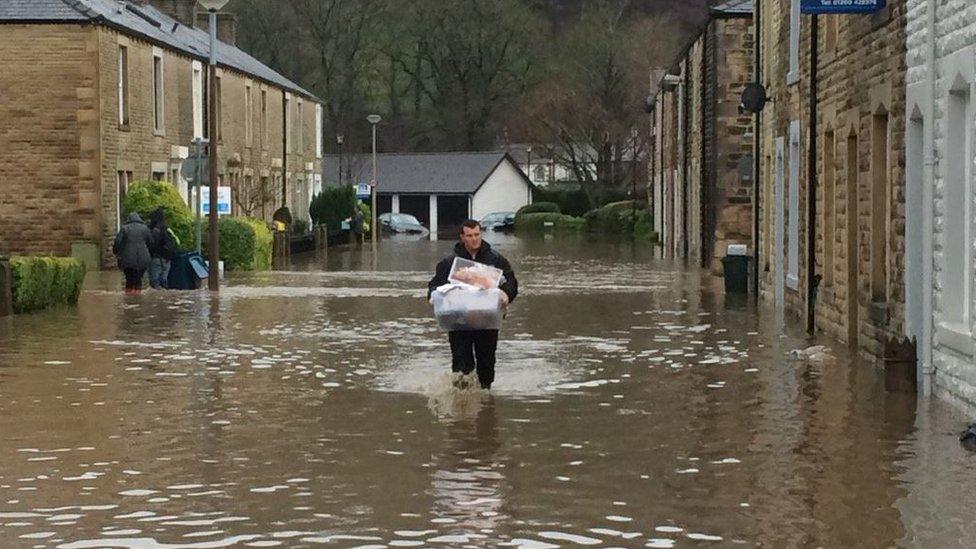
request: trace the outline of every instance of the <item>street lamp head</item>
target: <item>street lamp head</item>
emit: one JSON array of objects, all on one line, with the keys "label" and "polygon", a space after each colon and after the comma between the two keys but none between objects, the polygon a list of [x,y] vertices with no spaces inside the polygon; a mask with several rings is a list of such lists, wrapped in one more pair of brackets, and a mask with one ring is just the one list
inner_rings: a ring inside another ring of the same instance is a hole
[{"label": "street lamp head", "polygon": [[230,0],[197,0],[203,8],[204,7],[207,11],[214,12],[218,11],[224,7],[228,2]]},{"label": "street lamp head", "polygon": [[377,114],[371,114],[367,116],[368,123],[373,124],[373,125],[378,124],[381,120],[381,116]]},{"label": "street lamp head", "polygon": [[344,141],[344,136],[341,134],[336,135],[337,143],[341,145]]}]

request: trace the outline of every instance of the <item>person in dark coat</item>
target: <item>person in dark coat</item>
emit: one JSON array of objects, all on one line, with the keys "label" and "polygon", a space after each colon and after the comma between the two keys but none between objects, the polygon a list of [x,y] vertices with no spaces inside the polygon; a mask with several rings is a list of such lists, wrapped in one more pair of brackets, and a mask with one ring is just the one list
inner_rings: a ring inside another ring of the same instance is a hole
[{"label": "person in dark coat", "polygon": [[150,214],[150,222],[149,227],[152,237],[152,245],[150,249],[151,261],[149,267],[149,282],[151,287],[155,289],[163,289],[168,287],[168,280],[171,262],[175,258],[177,251],[177,241],[172,232],[165,224],[163,208],[158,208]]},{"label": "person in dark coat", "polygon": [[125,223],[116,236],[112,249],[118,260],[118,264],[125,276],[125,293],[131,295],[138,295],[142,288],[142,278],[150,263],[150,248],[152,244],[151,230],[147,227],[138,213],[131,213]]},{"label": "person in dark coat", "polygon": [[[502,270],[504,279],[498,288],[503,291],[502,304],[506,308],[518,295],[518,283],[509,261],[482,240],[482,229],[479,222],[469,219],[462,224],[459,242],[455,245],[454,253],[440,261],[435,268],[435,274],[428,284],[428,301],[436,288],[449,282],[448,277],[455,257],[476,261]],[[452,355],[452,371],[456,373],[467,374],[476,369],[480,386],[485,389],[490,389],[495,377],[495,356],[499,330],[460,330],[449,332],[449,339]]]}]

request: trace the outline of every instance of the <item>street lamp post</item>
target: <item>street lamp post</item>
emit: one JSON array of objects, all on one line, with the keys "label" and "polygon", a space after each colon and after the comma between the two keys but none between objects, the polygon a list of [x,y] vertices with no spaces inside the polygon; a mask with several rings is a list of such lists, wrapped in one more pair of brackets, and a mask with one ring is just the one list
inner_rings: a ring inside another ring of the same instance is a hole
[{"label": "street lamp post", "polygon": [[532,177],[531,158],[532,146],[526,147],[527,161],[526,173],[530,182],[532,181]]},{"label": "street lamp post", "polygon": [[208,103],[209,131],[209,185],[210,191],[209,202],[208,245],[209,267],[208,286],[210,291],[219,291],[219,280],[218,181],[218,155],[217,151],[218,143],[217,135],[218,127],[216,118],[217,108],[216,66],[217,62],[216,54],[217,12],[225,6],[229,0],[198,0],[201,5],[209,12],[210,49],[209,54],[209,99]]},{"label": "street lamp post", "polygon": [[376,147],[376,126],[381,120],[380,115],[374,114],[370,114],[367,118],[368,122],[372,125],[372,166],[373,170],[371,186],[371,224],[370,228],[372,245],[375,247],[377,240],[377,234],[379,230],[377,223],[376,197],[377,191],[377,170]]},{"label": "street lamp post", "polygon": [[340,187],[343,185],[342,158],[342,146],[344,141],[344,137],[341,133],[336,136],[338,147],[338,183]]}]

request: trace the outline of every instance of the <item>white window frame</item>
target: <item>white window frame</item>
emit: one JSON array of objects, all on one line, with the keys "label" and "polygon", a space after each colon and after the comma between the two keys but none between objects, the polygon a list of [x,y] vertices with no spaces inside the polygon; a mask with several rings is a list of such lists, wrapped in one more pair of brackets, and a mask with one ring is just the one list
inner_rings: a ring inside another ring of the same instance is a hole
[{"label": "white window frame", "polygon": [[203,138],[204,134],[204,116],[203,101],[204,97],[203,82],[203,67],[201,61],[194,61],[191,63],[192,71],[192,96],[193,138]]},{"label": "white window frame", "polygon": [[250,81],[245,81],[245,92],[244,96],[245,116],[245,144],[247,147],[251,147],[253,143],[253,106],[252,85]]},{"label": "white window frame", "polygon": [[128,125],[129,121],[129,115],[128,94],[129,96],[128,69],[129,64],[128,55],[128,47],[124,45],[118,45],[118,58],[117,62],[118,76],[118,121],[120,125]]},{"label": "white window frame", "polygon": [[283,107],[284,111],[284,120],[283,125],[285,145],[285,153],[291,153],[292,140],[290,135],[292,126],[291,121],[291,95],[286,92],[284,96],[284,103]]},{"label": "white window frame", "polygon": [[800,121],[792,121],[790,125],[789,154],[789,170],[787,236],[786,286],[795,290],[799,289],[799,208],[800,150]]},{"label": "white window frame", "polygon": [[315,104],[315,128],[316,158],[322,158],[323,154],[323,112],[321,104]]},{"label": "white window frame", "polygon": [[[163,52],[161,48],[153,47],[153,59],[151,68],[152,72],[152,84],[153,128],[155,134],[163,134],[165,131],[165,71]],[[158,61],[158,75],[157,72],[157,59]]]},{"label": "white window frame", "polygon": [[260,90],[260,102],[262,142],[262,149],[267,150],[269,147],[269,126],[270,126],[267,97],[268,98],[267,90],[262,86]]},{"label": "white window frame", "polygon": [[[972,193],[973,159],[973,91],[968,89],[964,91],[951,91],[947,94],[946,117],[946,155],[943,171],[945,189],[944,226],[944,252],[945,259],[944,272],[943,321],[955,331],[962,333],[971,333],[971,301],[972,251],[969,244],[971,237]],[[949,264],[950,257],[955,260],[962,256],[961,265]],[[962,111],[957,111],[954,104],[961,100]],[[958,98],[964,93],[965,99]],[[953,143],[961,139],[963,143]]]},{"label": "white window frame", "polygon": [[801,0],[790,0],[789,29],[789,71],[787,75],[787,85],[796,84],[799,80],[800,65],[799,60],[800,38],[801,12]]},{"label": "white window frame", "polygon": [[297,149],[300,154],[304,152],[304,125],[303,121],[304,109],[304,104],[302,100],[298,98],[297,103],[297,112],[296,116],[297,122],[297,134],[296,138],[297,142]]}]

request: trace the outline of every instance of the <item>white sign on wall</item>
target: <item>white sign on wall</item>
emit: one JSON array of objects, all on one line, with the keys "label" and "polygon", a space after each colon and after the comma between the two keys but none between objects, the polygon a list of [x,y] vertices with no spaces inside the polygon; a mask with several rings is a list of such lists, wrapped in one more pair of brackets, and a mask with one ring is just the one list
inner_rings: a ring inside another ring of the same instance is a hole
[{"label": "white sign on wall", "polygon": [[[231,187],[227,186],[218,186],[217,205],[218,215],[230,215],[231,211]],[[201,213],[207,216],[210,212],[210,190],[208,186],[201,186]],[[194,196],[195,199],[195,191]]]}]

